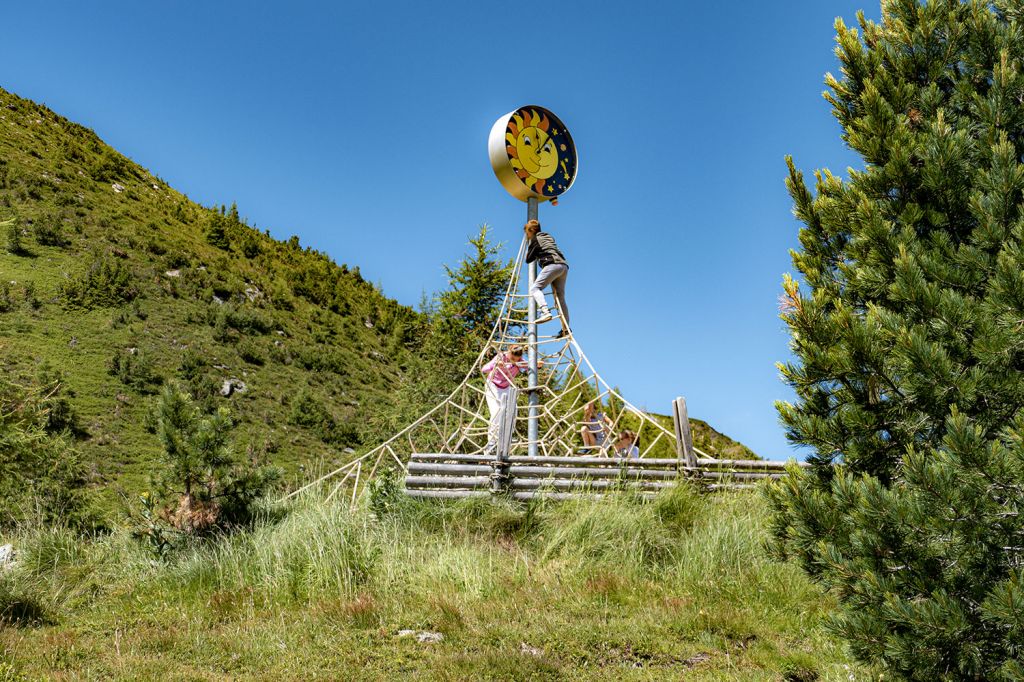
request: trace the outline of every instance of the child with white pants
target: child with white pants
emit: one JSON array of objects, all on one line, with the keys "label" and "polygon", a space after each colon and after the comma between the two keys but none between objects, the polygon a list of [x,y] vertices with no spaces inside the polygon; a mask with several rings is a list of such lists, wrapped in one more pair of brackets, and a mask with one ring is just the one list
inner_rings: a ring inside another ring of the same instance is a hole
[{"label": "child with white pants", "polygon": [[[485,376],[485,396],[490,414],[487,444],[483,454],[491,455],[497,449],[502,420],[510,394],[512,394],[512,380],[521,373],[526,371],[527,362],[523,360],[523,347],[517,344],[509,347],[508,351],[499,353],[480,369]],[[516,409],[512,404],[511,409]]]}]

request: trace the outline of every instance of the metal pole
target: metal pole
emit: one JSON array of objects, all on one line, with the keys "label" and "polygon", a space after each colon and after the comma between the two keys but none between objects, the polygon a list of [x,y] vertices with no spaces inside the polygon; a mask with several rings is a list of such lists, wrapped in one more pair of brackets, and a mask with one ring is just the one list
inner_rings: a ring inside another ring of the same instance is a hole
[{"label": "metal pole", "polygon": [[[536,304],[532,296],[528,296],[528,344],[529,348],[528,391],[529,414],[528,419],[528,456],[533,457],[538,456],[539,421],[538,362],[537,326],[536,322],[537,314]],[[538,200],[534,197],[528,197],[527,221],[538,219]],[[528,263],[528,294],[532,290],[537,274],[537,262]]]}]

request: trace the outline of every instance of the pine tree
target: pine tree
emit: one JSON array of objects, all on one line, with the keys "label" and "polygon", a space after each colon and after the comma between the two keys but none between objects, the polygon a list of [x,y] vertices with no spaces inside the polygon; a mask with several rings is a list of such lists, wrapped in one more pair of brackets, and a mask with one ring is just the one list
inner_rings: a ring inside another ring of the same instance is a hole
[{"label": "pine tree", "polygon": [[17,220],[12,218],[6,221],[0,222],[0,229],[4,230],[5,246],[7,252],[13,255],[24,255],[25,251],[21,238],[21,231],[17,224]]},{"label": "pine tree", "polygon": [[482,225],[476,236],[469,239],[471,249],[455,267],[444,266],[450,283],[445,290],[420,302],[420,310],[426,317],[426,324],[415,332],[420,335],[418,356],[409,361],[404,384],[394,392],[395,401],[391,408],[383,411],[371,427],[374,436],[387,437],[445,398],[464,379],[495,325],[514,262],[500,260],[501,245],[490,242],[488,225]]},{"label": "pine tree", "polygon": [[177,499],[177,509],[166,511],[166,517],[176,529],[196,533],[203,533],[249,522],[254,512],[255,504],[269,489],[280,475],[275,468],[238,461],[234,454],[231,433],[234,423],[227,408],[221,407],[211,415],[203,415],[189,394],[171,383],[164,388],[156,407],[157,433],[164,450],[164,468],[159,481],[160,493]]},{"label": "pine tree", "polygon": [[220,249],[227,250],[230,248],[230,242],[226,231],[225,218],[213,211],[209,216],[205,232],[205,236],[208,243]]},{"label": "pine tree", "polygon": [[860,20],[860,31],[835,23],[842,78],[826,77],[826,97],[843,129],[843,139],[862,156],[865,167],[844,181],[826,171],[818,171],[813,195],[790,159],[788,185],[802,229],[793,261],[809,291],[787,276],[781,314],[790,329],[796,362],[779,366],[799,400],[777,406],[791,442],[812,448],[810,472],[795,472],[768,493],[774,508],[772,549],[793,558],[841,600],[836,625],[857,657],[908,679],[1020,679],[1024,674],[1024,522],[1020,516],[1024,495],[1024,128],[1024,4],[1020,0],[987,2],[884,0],[880,24]]}]

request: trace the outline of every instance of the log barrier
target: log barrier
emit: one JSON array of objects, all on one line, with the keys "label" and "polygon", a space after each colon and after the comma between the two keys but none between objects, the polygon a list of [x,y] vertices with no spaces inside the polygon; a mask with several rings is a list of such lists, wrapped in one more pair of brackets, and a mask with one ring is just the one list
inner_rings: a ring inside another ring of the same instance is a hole
[{"label": "log barrier", "polygon": [[677,458],[629,458],[593,456],[509,456],[506,451],[497,456],[479,454],[413,453],[407,467],[405,482],[406,495],[418,498],[445,499],[505,495],[515,500],[599,498],[610,491],[625,490],[650,499],[661,490],[675,486],[681,481],[689,481],[707,491],[752,489],[758,481],[782,478],[789,463],[783,461],[726,459],[699,457],[693,446],[685,400],[678,397],[673,403]]}]

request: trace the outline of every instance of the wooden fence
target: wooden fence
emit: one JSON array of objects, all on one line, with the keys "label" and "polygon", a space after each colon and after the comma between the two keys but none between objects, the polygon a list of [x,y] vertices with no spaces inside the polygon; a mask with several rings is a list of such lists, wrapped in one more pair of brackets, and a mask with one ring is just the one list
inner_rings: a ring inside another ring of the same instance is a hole
[{"label": "wooden fence", "polygon": [[681,480],[691,481],[710,491],[752,488],[759,480],[781,478],[787,463],[782,461],[720,459],[697,456],[693,448],[685,400],[679,397],[672,405],[677,446],[677,458],[630,458],[583,456],[549,456],[535,457],[496,455],[413,453],[408,465],[405,484],[407,495],[420,498],[441,498],[486,497],[500,492],[518,500],[528,500],[540,496],[553,499],[598,496],[611,490],[631,490],[644,497],[653,497],[658,491],[675,485]]}]

